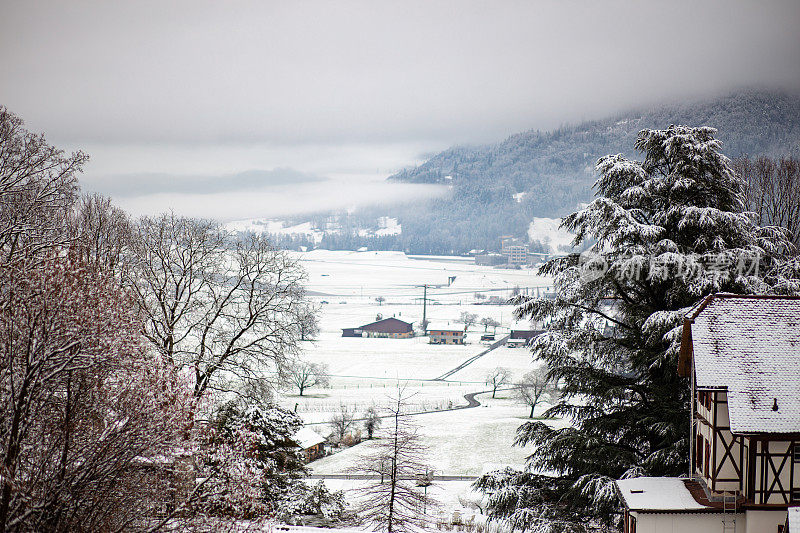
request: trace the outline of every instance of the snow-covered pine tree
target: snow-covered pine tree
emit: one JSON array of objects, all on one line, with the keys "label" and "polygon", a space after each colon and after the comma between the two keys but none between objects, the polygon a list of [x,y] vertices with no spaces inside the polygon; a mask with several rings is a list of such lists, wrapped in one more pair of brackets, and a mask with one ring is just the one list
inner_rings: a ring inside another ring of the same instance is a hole
[{"label": "snow-covered pine tree", "polygon": [[299,451],[292,438],[302,426],[302,421],[295,413],[266,403],[245,402],[241,398],[221,405],[218,409],[207,434],[200,458],[205,473],[210,476],[199,495],[200,503],[197,510],[209,516],[242,519],[255,519],[260,517],[273,516],[285,505],[285,500],[298,498],[297,494],[307,490],[301,479],[306,473]]},{"label": "snow-covered pine tree", "polygon": [[[771,291],[766,274],[775,269],[789,246],[781,229],[757,227],[751,214],[743,212],[742,183],[723,154],[713,128],[672,126],[665,130],[642,130],[634,146],[645,155],[641,162],[611,154],[597,162],[596,198],[589,205],[564,219],[562,226],[576,234],[575,245],[592,244],[584,254],[551,260],[540,271],[555,278],[555,299],[517,297],[517,316],[550,323],[549,331],[535,340],[533,354],[546,362],[562,390],[561,401],[546,413],[573,421],[568,428],[554,428],[542,422],[529,422],[519,427],[515,444],[533,446],[527,472],[502,472],[480,478],[476,485],[491,493],[490,513],[497,518],[506,518],[518,527],[544,531],[587,531],[593,526],[614,526],[617,508],[613,480],[637,475],[672,476],[687,473],[689,384],[677,377],[677,357],[683,315],[704,296],[715,292],[762,293]],[[556,475],[545,477],[529,472],[550,472]]]}]

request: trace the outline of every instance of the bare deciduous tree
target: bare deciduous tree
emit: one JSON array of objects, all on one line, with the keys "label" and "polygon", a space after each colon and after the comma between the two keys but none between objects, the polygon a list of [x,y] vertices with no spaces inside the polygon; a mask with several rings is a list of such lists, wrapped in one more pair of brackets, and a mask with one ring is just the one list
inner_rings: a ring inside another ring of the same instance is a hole
[{"label": "bare deciduous tree", "polygon": [[328,424],[332,431],[332,437],[336,443],[341,443],[354,421],[354,414],[346,405],[340,404],[338,411],[333,414],[329,420]]},{"label": "bare deciduous tree", "polygon": [[800,247],[800,160],[793,158],[782,158],[778,160],[763,157],[753,160],[746,157],[734,161],[734,169],[744,180],[745,209],[757,214],[759,226],[781,226],[789,232],[790,239],[796,247]]},{"label": "bare deciduous tree", "polygon": [[79,151],[67,156],[62,151],[48,144],[43,136],[30,133],[23,126],[23,121],[0,105],[0,253],[4,262],[11,263],[16,255],[26,255],[29,259],[42,250],[69,242],[70,236],[65,230],[64,223],[73,208],[78,189],[77,178],[89,156]]},{"label": "bare deciduous tree", "polygon": [[485,327],[484,331],[486,332],[490,326],[494,328],[500,326],[500,323],[494,319],[490,317],[485,317],[481,319],[480,319],[479,323]]},{"label": "bare deciduous tree", "polygon": [[327,365],[320,363],[313,363],[302,361],[297,361],[288,365],[287,372],[290,381],[299,391],[299,395],[303,396],[304,391],[308,388],[319,386],[326,387],[330,385],[330,375]]},{"label": "bare deciduous tree", "polygon": [[148,502],[159,499],[168,489],[137,460],[142,457],[171,454],[192,425],[193,399],[190,388],[167,361],[146,351],[136,308],[113,276],[86,262],[78,253],[53,251],[36,258],[35,269],[21,261],[1,270],[3,291],[0,318],[0,435],[0,455],[3,485],[0,497],[0,531],[38,530],[57,531],[115,530],[148,514]]},{"label": "bare deciduous tree", "polygon": [[89,255],[80,231],[91,226],[75,214],[77,176],[88,156],[79,152],[68,156],[46,143],[44,137],[26,132],[21,121],[0,106],[0,437],[0,531],[65,531],[118,530],[143,521],[151,503],[168,494],[164,481],[147,470],[138,459],[154,455],[166,456],[189,431],[194,397],[172,365],[145,350],[139,317],[110,265]]},{"label": "bare deciduous tree", "polygon": [[388,532],[404,532],[415,531],[427,523],[426,511],[432,508],[436,503],[418,485],[418,481],[426,481],[432,470],[425,462],[426,449],[408,415],[404,414],[404,404],[409,398],[400,390],[390,406],[392,426],[388,429],[387,434],[376,446],[375,451],[364,460],[361,465],[352,469],[354,473],[372,476],[367,485],[357,489],[362,498],[358,511],[362,518],[375,527]]},{"label": "bare deciduous tree", "polygon": [[386,298],[382,296],[379,296],[375,298],[375,301],[379,303],[379,306],[383,304],[382,303],[386,301]]},{"label": "bare deciduous tree", "polygon": [[485,383],[492,387],[492,398],[495,398],[496,392],[499,388],[511,382],[511,378],[512,376],[510,370],[501,367],[497,367],[487,372]]},{"label": "bare deciduous tree", "polygon": [[320,331],[317,316],[319,312],[319,306],[314,306],[309,303],[299,307],[298,314],[298,323],[300,338],[301,342],[312,339],[318,335]]},{"label": "bare deciduous tree", "polygon": [[465,311],[460,314],[459,322],[463,323],[466,331],[477,322],[478,318],[478,314],[470,313]]},{"label": "bare deciduous tree", "polygon": [[306,275],[297,262],[285,253],[274,249],[264,236],[252,235],[236,241],[213,222],[178,217],[168,214],[154,219],[145,218],[137,225],[133,246],[135,262],[131,281],[146,319],[145,335],[160,352],[178,365],[190,368],[196,377],[195,394],[199,397],[207,390],[230,390],[266,371],[283,371],[287,362],[297,353],[305,298],[303,284]]},{"label": "bare deciduous tree", "polygon": [[131,224],[126,213],[111,203],[111,199],[97,194],[83,196],[79,199],[70,226],[73,233],[73,246],[84,258],[87,263],[96,263],[106,270],[122,276],[125,265],[124,257],[131,242]]},{"label": "bare deciduous tree", "polygon": [[538,404],[554,392],[549,377],[549,372],[546,366],[542,366],[524,374],[521,380],[515,384],[517,397],[520,402],[530,407],[531,411],[529,417],[533,418],[535,409]]}]

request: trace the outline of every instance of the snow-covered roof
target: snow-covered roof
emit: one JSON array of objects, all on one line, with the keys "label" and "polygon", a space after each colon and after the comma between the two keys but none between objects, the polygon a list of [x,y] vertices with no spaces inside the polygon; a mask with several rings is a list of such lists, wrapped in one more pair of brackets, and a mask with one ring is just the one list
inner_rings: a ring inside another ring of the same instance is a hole
[{"label": "snow-covered roof", "polygon": [[796,506],[797,507],[788,507],[788,533],[800,533],[800,507]]},{"label": "snow-covered roof", "polygon": [[427,331],[455,331],[464,332],[464,324],[457,323],[453,322],[452,323],[442,322],[432,322],[427,325]]},{"label": "snow-covered roof", "polygon": [[364,330],[373,331],[395,333],[401,333],[409,331],[412,331],[412,323],[407,322],[393,317],[388,317],[363,325],[359,328],[354,328]]},{"label": "snow-covered roof", "polygon": [[710,296],[687,317],[697,386],[703,388],[719,388],[727,390],[727,394],[731,431],[735,433],[789,433],[800,432],[800,298],[780,297],[749,297],[722,294]]},{"label": "snow-covered roof", "polygon": [[306,427],[302,428],[294,435],[293,440],[304,450],[312,447],[325,441],[325,439],[311,429]]},{"label": "snow-covered roof", "polygon": [[666,477],[639,477],[617,480],[616,484],[627,508],[633,511],[685,511],[714,510],[714,508],[700,503],[693,497],[682,478]]}]

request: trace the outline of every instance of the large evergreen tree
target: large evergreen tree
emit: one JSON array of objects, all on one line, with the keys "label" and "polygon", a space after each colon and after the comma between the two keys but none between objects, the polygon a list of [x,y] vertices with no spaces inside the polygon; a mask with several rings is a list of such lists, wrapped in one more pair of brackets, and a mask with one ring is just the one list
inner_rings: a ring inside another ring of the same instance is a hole
[{"label": "large evergreen tree", "polygon": [[704,296],[715,292],[759,293],[770,292],[769,272],[774,272],[789,245],[781,229],[757,227],[751,214],[743,212],[742,183],[725,156],[712,128],[673,126],[665,130],[642,130],[634,146],[645,155],[641,163],[613,154],[597,161],[596,200],[563,220],[563,226],[576,234],[576,243],[593,242],[587,253],[551,260],[541,270],[555,279],[555,299],[517,298],[517,315],[550,323],[549,331],[534,342],[533,355],[545,361],[563,390],[562,400],[547,413],[571,421],[567,428],[555,428],[543,422],[526,423],[519,428],[515,444],[533,446],[527,472],[508,471],[482,477],[476,484],[491,494],[490,512],[497,518],[506,518],[519,527],[545,531],[580,531],[615,525],[617,505],[613,480],[638,475],[677,476],[688,472],[689,385],[677,376],[677,359],[683,315]]}]

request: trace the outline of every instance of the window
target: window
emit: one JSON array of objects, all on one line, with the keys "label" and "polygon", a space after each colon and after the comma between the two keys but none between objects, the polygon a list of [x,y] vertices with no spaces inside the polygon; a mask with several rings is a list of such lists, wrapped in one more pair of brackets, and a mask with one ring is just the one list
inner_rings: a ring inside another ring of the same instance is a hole
[{"label": "window", "polygon": [[800,463],[800,444],[794,444],[793,447],[793,462]]},{"label": "window", "polygon": [[702,457],[703,451],[703,436],[698,433],[697,438],[696,444],[695,463],[695,469],[698,473],[702,471],[703,461]]},{"label": "window", "polygon": [[793,489],[791,493],[791,499],[792,503],[800,502],[800,489]]},{"label": "window", "polygon": [[703,406],[706,410],[711,410],[712,398],[712,394],[710,391],[700,390],[698,392],[697,399],[698,405]]}]

